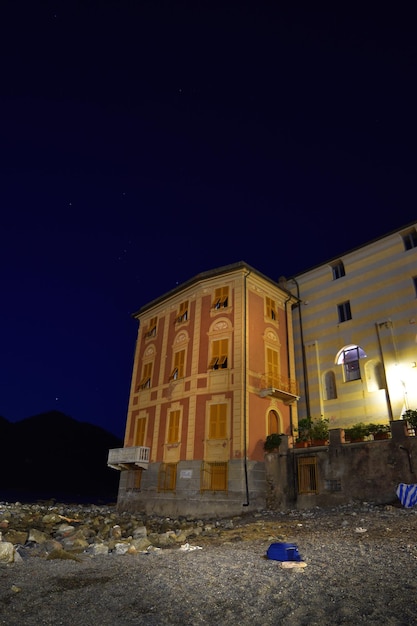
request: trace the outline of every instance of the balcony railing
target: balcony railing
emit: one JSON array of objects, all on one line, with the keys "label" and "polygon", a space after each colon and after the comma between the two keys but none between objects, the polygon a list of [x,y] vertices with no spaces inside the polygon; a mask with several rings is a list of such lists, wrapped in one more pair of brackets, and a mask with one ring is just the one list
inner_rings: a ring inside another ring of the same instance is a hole
[{"label": "balcony railing", "polygon": [[299,400],[298,386],[296,380],[276,375],[265,374],[261,377],[260,384],[260,394],[262,397],[271,396],[283,400],[285,404],[289,404]]},{"label": "balcony railing", "polygon": [[134,467],[140,467],[144,469],[148,468],[150,452],[150,448],[141,446],[137,446],[135,447],[128,447],[113,449],[109,450],[107,465],[115,469],[119,470],[134,469]]}]

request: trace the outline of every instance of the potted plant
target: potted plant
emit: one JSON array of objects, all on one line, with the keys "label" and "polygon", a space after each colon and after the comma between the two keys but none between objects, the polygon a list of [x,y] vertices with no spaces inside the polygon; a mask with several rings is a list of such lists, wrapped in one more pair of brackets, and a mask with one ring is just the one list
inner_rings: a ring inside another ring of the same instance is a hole
[{"label": "potted plant", "polygon": [[310,434],[312,442],[312,445],[326,445],[329,435],[329,419],[321,417],[321,418],[311,421]]},{"label": "potted plant", "polygon": [[407,421],[409,425],[409,428],[413,429],[415,433],[416,431],[417,433],[417,410],[413,410],[409,409],[402,414],[402,419]]},{"label": "potted plant", "polygon": [[304,418],[298,421],[298,427],[293,430],[298,434],[296,441],[296,447],[307,447],[311,439],[311,435],[310,431],[312,422],[311,418]]},{"label": "potted plant", "polygon": [[345,429],[345,439],[351,442],[365,441],[365,437],[369,435],[369,428],[364,422],[359,422]]},{"label": "potted plant", "polygon": [[280,435],[276,433],[272,433],[266,437],[266,439],[264,443],[264,448],[265,452],[272,452],[278,450],[279,447],[281,443],[281,437]]},{"label": "potted plant", "polygon": [[390,434],[390,428],[389,424],[377,424],[371,423],[368,427],[369,434],[373,434],[374,440],[388,439]]}]

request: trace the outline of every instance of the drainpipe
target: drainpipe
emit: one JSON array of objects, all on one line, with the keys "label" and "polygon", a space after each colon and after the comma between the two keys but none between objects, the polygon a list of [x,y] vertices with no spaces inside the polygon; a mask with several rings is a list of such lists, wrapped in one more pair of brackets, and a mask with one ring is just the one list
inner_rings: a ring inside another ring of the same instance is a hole
[{"label": "drainpipe", "polygon": [[[288,377],[290,380],[290,365],[289,346],[288,319],[288,315],[287,306],[289,301],[291,300],[292,296],[290,296],[285,300],[284,307],[285,311],[286,333],[286,337],[287,359]],[[290,419],[290,427],[291,437],[293,434],[293,417],[292,404],[289,405]]]},{"label": "drainpipe", "polygon": [[247,402],[246,398],[247,392],[247,351],[246,347],[247,333],[247,286],[246,282],[247,278],[251,272],[249,270],[244,276],[244,321],[243,344],[243,418],[244,452],[244,474],[245,478],[246,500],[243,504],[244,507],[249,506],[249,490],[248,479],[247,456]]},{"label": "drainpipe", "polygon": [[310,415],[310,403],[309,398],[308,379],[306,362],[305,347],[304,342],[302,321],[301,308],[301,304],[299,284],[295,278],[290,278],[289,280],[294,282],[296,286],[297,291],[298,305],[299,318],[300,334],[302,357],[303,375],[304,381],[304,389],[306,404],[307,417],[311,416]]}]

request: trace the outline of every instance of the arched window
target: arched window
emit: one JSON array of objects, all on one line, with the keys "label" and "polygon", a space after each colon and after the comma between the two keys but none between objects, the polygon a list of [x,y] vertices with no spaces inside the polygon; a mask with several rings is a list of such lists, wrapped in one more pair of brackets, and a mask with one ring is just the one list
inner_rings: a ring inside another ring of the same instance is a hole
[{"label": "arched window", "polygon": [[333,371],[329,370],[329,371],[325,372],[323,376],[323,381],[324,399],[328,400],[337,399],[337,392],[335,375]]},{"label": "arched window", "polygon": [[268,435],[276,433],[279,434],[281,431],[280,427],[280,423],[278,413],[274,410],[270,410],[268,414],[268,431],[267,433]]},{"label": "arched window", "polygon": [[365,372],[367,387],[368,392],[379,391],[377,390],[385,389],[385,380],[382,363],[377,360],[371,360],[366,363],[365,368]]},{"label": "arched window", "polygon": [[343,365],[344,381],[347,382],[361,379],[360,363],[359,362],[361,358],[365,358],[367,356],[362,348],[356,345],[347,345],[340,350],[336,356],[335,362],[339,365]]}]

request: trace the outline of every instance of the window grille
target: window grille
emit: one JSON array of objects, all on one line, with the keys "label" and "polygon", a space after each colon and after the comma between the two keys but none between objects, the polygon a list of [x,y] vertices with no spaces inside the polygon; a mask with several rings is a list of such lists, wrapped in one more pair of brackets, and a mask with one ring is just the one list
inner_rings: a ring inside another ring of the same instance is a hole
[{"label": "window grille", "polygon": [[228,473],[228,466],[227,462],[203,462],[201,466],[200,483],[200,487],[201,491],[227,491]]},{"label": "window grille", "polygon": [[298,479],[298,492],[301,494],[306,494],[311,493],[316,494],[318,493],[317,482],[317,457],[313,456],[307,457],[300,457],[297,459]]},{"label": "window grille", "polygon": [[173,463],[161,463],[158,474],[158,491],[174,491],[176,487],[177,464]]}]

